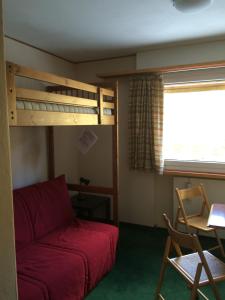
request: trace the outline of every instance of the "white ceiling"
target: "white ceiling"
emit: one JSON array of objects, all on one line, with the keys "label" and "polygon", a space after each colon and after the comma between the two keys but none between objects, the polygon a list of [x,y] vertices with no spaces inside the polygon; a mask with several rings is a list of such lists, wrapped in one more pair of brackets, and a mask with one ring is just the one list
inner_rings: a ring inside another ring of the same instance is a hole
[{"label": "white ceiling", "polygon": [[72,61],[79,61],[92,60],[133,54],[139,50],[154,47],[161,47],[166,44],[193,42],[201,40],[220,39],[225,38],[225,0],[215,0],[212,6],[202,12],[193,14],[186,14],[176,11],[173,6],[171,0],[50,0],[5,0],[4,5],[4,12],[5,34],[9,36],[55,54]]}]

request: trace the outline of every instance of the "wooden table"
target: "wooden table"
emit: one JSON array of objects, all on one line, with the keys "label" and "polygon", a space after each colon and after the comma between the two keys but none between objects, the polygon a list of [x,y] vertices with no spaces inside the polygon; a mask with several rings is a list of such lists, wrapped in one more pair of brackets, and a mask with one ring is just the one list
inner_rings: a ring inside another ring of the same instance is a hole
[{"label": "wooden table", "polygon": [[221,229],[225,229],[225,204],[212,204],[208,220],[208,224],[206,224],[210,227]]}]

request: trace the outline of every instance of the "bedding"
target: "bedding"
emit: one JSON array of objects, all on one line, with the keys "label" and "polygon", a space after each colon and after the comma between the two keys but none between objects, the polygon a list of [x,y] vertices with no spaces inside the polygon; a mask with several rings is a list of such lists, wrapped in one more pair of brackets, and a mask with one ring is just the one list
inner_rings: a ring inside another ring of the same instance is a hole
[{"label": "bedding", "polygon": [[[60,112],[70,113],[91,114],[98,114],[99,110],[98,108],[86,107],[82,107],[70,105],[55,104],[39,102],[30,101],[26,101],[19,99],[17,99],[16,104],[16,108],[19,110],[32,110],[39,111]],[[104,108],[104,115],[112,115],[113,113],[112,109]]]}]

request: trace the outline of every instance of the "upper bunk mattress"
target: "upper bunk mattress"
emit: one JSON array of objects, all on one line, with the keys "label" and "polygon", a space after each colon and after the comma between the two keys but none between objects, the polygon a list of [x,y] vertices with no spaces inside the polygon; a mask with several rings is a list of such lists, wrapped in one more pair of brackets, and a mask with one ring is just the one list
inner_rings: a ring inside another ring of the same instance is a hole
[{"label": "upper bunk mattress", "polygon": [[[17,99],[16,104],[18,110],[32,110],[39,111],[58,112],[69,113],[90,114],[96,114],[100,113],[98,108],[87,107],[83,107],[70,105],[56,104],[39,102],[29,101],[25,101],[21,99]],[[104,114],[107,115],[113,115],[113,113],[112,109],[106,108],[104,108]]]}]

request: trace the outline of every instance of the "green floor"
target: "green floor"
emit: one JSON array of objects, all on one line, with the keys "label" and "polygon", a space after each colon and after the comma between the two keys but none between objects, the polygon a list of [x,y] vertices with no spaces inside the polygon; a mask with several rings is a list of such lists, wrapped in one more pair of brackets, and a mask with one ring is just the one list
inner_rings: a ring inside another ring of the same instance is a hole
[{"label": "green floor", "polygon": [[[161,229],[147,228],[139,226],[122,224],[120,227],[120,237],[118,249],[118,254],[116,264],[113,269],[85,299],[89,300],[146,300],[154,299],[154,294],[161,264],[161,261],[167,234],[165,230]],[[182,300],[189,299],[189,291],[184,283],[183,279],[172,270],[168,268],[162,291],[167,300]],[[219,288],[221,295],[221,300],[225,300],[225,283],[220,283]],[[207,287],[206,293],[210,300],[215,298],[212,295],[211,290]],[[211,243],[211,239],[204,239],[201,243],[205,246]]]}]

